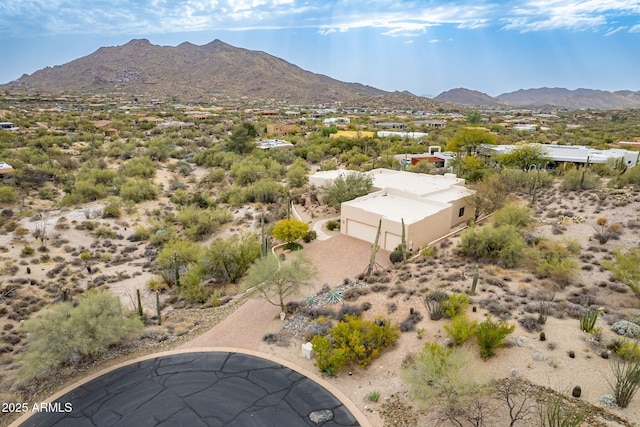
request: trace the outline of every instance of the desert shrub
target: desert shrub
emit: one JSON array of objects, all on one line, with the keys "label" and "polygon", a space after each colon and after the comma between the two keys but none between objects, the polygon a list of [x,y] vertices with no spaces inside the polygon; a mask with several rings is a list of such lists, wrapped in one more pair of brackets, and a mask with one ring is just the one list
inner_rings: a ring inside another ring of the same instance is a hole
[{"label": "desert shrub", "polygon": [[357,363],[360,367],[367,367],[386,348],[394,344],[399,337],[398,329],[385,320],[367,321],[359,317],[346,315],[345,321],[340,322],[332,328],[330,334],[334,342],[325,336],[317,336],[311,341],[315,352],[315,364],[322,371],[328,374],[333,374],[340,370],[347,362]]},{"label": "desert shrub", "polygon": [[226,209],[204,209],[194,205],[189,205],[179,211],[177,217],[177,221],[184,229],[185,234],[192,240],[203,240],[219,229],[219,226],[232,220],[232,213]]},{"label": "desert shrub", "polygon": [[421,250],[420,253],[423,257],[434,257],[436,254],[436,249],[434,246],[430,245],[428,245]]},{"label": "desert shrub", "polygon": [[149,228],[139,225],[135,227],[134,228],[133,232],[129,239],[130,240],[135,242],[140,241],[145,241],[149,239],[151,235],[151,231]]},{"label": "desert shrub", "polygon": [[400,324],[399,329],[402,332],[407,332],[415,330],[415,326],[424,318],[416,309],[411,308],[409,316],[403,320]]},{"label": "desert shrub", "polygon": [[461,250],[464,255],[482,259],[494,260],[507,267],[515,267],[523,260],[525,243],[517,228],[511,225],[502,225],[498,227],[482,227],[480,230],[470,229],[461,236]]},{"label": "desert shrub", "polygon": [[611,185],[619,188],[630,185],[640,185],[640,167],[634,165],[634,167],[626,169],[626,171],[620,175],[618,175],[615,179],[611,181]]},{"label": "desert shrub", "polygon": [[28,245],[26,245],[22,248],[21,252],[21,256],[24,257],[32,256],[35,252],[35,249],[32,247]]},{"label": "desert shrub", "polygon": [[214,239],[208,249],[204,250],[203,263],[208,275],[209,275],[219,283],[233,283],[243,276],[254,261],[260,257],[261,253],[259,240],[257,234],[253,233],[245,233],[238,235],[234,235],[227,238],[218,238]]},{"label": "desert shrub", "polygon": [[442,305],[444,313],[447,318],[453,318],[463,313],[468,307],[470,303],[470,299],[466,294],[458,293],[451,293],[446,300],[442,301]]},{"label": "desert shrub", "polygon": [[1,185],[3,186],[0,186],[0,203],[7,204],[15,203],[18,199],[17,194],[14,188],[5,185]]},{"label": "desert shrub", "polygon": [[203,287],[202,280],[205,273],[205,268],[199,263],[191,263],[188,267],[185,273],[180,278],[180,293],[188,302],[195,303],[202,303],[206,301],[207,297],[205,294]]},{"label": "desert shrub", "polygon": [[442,303],[444,301],[448,298],[448,293],[439,290],[431,291],[431,292],[422,298],[424,304],[430,319],[433,320],[438,320],[442,319],[445,315],[444,309]]},{"label": "desert shrub", "polygon": [[389,256],[390,261],[395,264],[396,263],[402,262],[404,257],[403,256],[403,252],[400,250],[395,250],[391,252]]},{"label": "desert shrub", "polygon": [[560,188],[564,190],[582,190],[597,188],[600,179],[598,175],[585,168],[581,169],[572,169],[566,172],[560,185]]},{"label": "desert shrub", "polygon": [[137,178],[133,178],[124,182],[120,188],[119,195],[124,200],[130,200],[137,203],[148,200],[152,200],[156,198],[158,194],[158,189],[152,182]]},{"label": "desert shrub", "polygon": [[550,240],[541,240],[537,245],[526,251],[527,255],[527,262],[534,272],[539,276],[553,279],[557,283],[563,285],[569,284],[575,275],[577,270],[578,264],[573,255],[574,253],[570,245]]},{"label": "desert shrub", "polygon": [[505,321],[493,322],[490,316],[488,318],[479,324],[476,330],[476,336],[480,349],[480,355],[484,360],[494,355],[497,348],[505,346],[504,339],[515,330],[515,325],[509,324]]},{"label": "desert shrub", "polygon": [[541,400],[538,405],[539,426],[552,427],[577,427],[581,426],[586,416],[583,409],[578,408],[568,404],[569,403],[564,396],[558,393],[554,393]]},{"label": "desert shrub", "polygon": [[153,291],[163,291],[168,288],[167,284],[161,277],[157,276],[153,276],[147,280],[145,284],[145,286],[149,289]]},{"label": "desert shrub", "polygon": [[611,330],[616,333],[623,336],[636,339],[640,339],[640,325],[636,324],[636,323],[624,320],[616,322],[611,326]]},{"label": "desert shrub", "polygon": [[113,239],[118,237],[118,236],[117,232],[107,227],[102,226],[93,230],[91,233],[92,236],[98,238],[102,238]]},{"label": "desert shrub", "polygon": [[444,328],[454,341],[454,345],[460,345],[475,335],[478,324],[477,320],[472,320],[464,315],[459,315],[452,318],[450,324],[444,326]]},{"label": "desert shrub", "polygon": [[630,341],[626,339],[615,339],[608,347],[612,348],[615,353],[622,359],[627,361],[640,360],[640,346],[638,341]]},{"label": "desert shrub", "polygon": [[121,304],[118,297],[108,292],[91,292],[82,296],[76,306],[69,302],[58,303],[38,316],[24,322],[24,328],[29,334],[29,342],[26,352],[22,358],[23,364],[17,371],[18,380],[27,382],[43,376],[58,366],[77,362],[84,358],[104,353],[110,346],[121,343],[141,331],[143,326],[140,320],[136,318],[130,319],[123,317]]},{"label": "desert shrub", "polygon": [[640,386],[640,359],[637,358],[624,361],[615,358],[611,363],[612,374],[606,378],[615,400],[615,403],[621,408],[626,408],[629,404]]},{"label": "desert shrub", "polygon": [[134,177],[146,179],[149,179],[154,177],[156,173],[156,169],[154,164],[152,160],[148,157],[142,156],[144,157],[138,157],[127,161],[122,165],[120,170],[122,174],[128,177]]},{"label": "desert shrub", "polygon": [[332,327],[332,322],[330,319],[323,317],[319,317],[314,321],[309,323],[305,330],[305,337],[306,341],[311,341],[316,335],[325,336],[329,334]]},{"label": "desert shrub", "polygon": [[120,206],[118,202],[112,201],[104,207],[102,214],[103,218],[120,218],[121,214]]},{"label": "desert shrub", "polygon": [[246,187],[246,201],[250,202],[267,203],[276,203],[280,197],[284,195],[284,187],[280,183],[269,178],[262,179]]},{"label": "desert shrub", "polygon": [[531,209],[525,205],[513,203],[509,203],[494,213],[492,219],[492,225],[495,227],[499,227],[503,225],[510,225],[520,229],[526,228],[528,226],[533,222],[533,213]]},{"label": "desert shrub", "polygon": [[317,238],[317,232],[314,230],[310,230],[303,236],[303,240],[305,243],[309,243]]},{"label": "desert shrub", "polygon": [[358,307],[353,305],[347,304],[343,305],[342,305],[338,313],[337,317],[339,321],[344,321],[346,320],[346,316],[361,316],[362,314],[361,308]]},{"label": "desert shrub", "polygon": [[339,221],[335,220],[330,220],[326,222],[326,228],[331,231],[338,229],[339,229],[340,225]]},{"label": "desert shrub", "polygon": [[455,422],[450,425],[467,425],[460,422],[457,418],[466,418],[471,408],[476,408],[476,404],[487,389],[485,385],[473,370],[473,356],[468,347],[464,346],[445,348],[435,343],[427,343],[422,351],[409,363],[403,366],[401,373],[403,379],[408,385],[411,399],[438,412],[438,418]]}]

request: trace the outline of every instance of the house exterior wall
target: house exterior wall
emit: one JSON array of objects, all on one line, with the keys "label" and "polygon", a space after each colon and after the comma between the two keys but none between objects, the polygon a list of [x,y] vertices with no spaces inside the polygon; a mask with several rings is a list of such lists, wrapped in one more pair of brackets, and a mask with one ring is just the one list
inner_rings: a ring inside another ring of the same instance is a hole
[{"label": "house exterior wall", "polygon": [[447,208],[435,213],[421,221],[408,225],[406,233],[406,241],[408,245],[412,245],[415,250],[425,247],[431,242],[449,233],[451,229],[449,221],[451,216],[451,208]]},{"label": "house exterior wall", "polygon": [[[376,235],[378,224],[382,224],[378,244],[383,249],[392,251],[401,243],[402,229],[402,219],[392,219],[359,207],[343,203],[341,211],[341,232],[346,235],[373,243]],[[413,222],[405,222],[405,239],[407,244],[411,243],[414,248],[424,247],[429,243],[449,233],[451,228],[451,219],[453,215],[451,205],[442,204],[442,208],[425,216],[425,217]],[[456,219],[458,210],[456,208]]]},{"label": "house exterior wall", "polygon": [[[465,199],[460,199],[451,201],[451,212],[450,223],[452,228],[458,225],[466,222],[474,217],[474,211],[467,203]],[[462,217],[459,215],[460,209],[464,209]]]}]

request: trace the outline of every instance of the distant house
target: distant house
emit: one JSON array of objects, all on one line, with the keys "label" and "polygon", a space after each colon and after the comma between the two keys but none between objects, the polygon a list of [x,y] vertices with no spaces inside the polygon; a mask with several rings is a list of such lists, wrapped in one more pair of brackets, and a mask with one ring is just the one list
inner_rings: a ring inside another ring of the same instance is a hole
[{"label": "distant house", "polygon": [[414,124],[420,126],[425,126],[437,128],[442,128],[446,127],[447,121],[445,120],[425,120],[421,121],[415,121]]},{"label": "distant house", "polygon": [[408,138],[415,139],[425,137],[429,134],[422,132],[408,132],[386,131],[378,131],[376,136],[382,137],[386,137],[397,136],[401,138]]},{"label": "distant house", "polygon": [[17,129],[13,122],[0,122],[0,129],[13,130]]},{"label": "distant house", "polygon": [[[467,207],[466,198],[474,193],[464,186],[464,179],[458,178],[453,174],[437,175],[421,174],[385,169],[376,169],[369,172],[373,179],[373,192],[341,204],[341,233],[373,243],[375,239],[379,222],[381,227],[378,243],[382,249],[393,250],[401,243],[403,221],[405,228],[405,240],[409,246],[418,249],[450,233],[452,229],[473,217],[474,211]],[[319,187],[325,187],[341,175],[355,172],[345,170],[320,171],[310,176],[310,183]]]},{"label": "distant house", "polygon": [[407,129],[408,126],[404,123],[392,122],[380,122],[375,124],[376,129],[377,128],[398,129],[403,130]]},{"label": "distant house", "polygon": [[195,126],[195,123],[191,122],[173,121],[168,121],[166,122],[160,123],[156,126],[159,128],[165,129],[166,128],[170,128],[172,127],[182,129]]},{"label": "distant house", "polygon": [[283,140],[273,139],[267,140],[262,140],[257,143],[257,148],[267,151],[271,149],[285,149],[285,150],[293,148],[294,144]]},{"label": "distant house", "polygon": [[[622,160],[626,166],[630,167],[635,166],[639,163],[640,152],[621,149],[616,149],[600,150],[584,146],[578,146],[545,144],[541,146],[546,150],[547,156],[556,165],[568,163],[579,165],[584,165],[596,163],[605,163],[610,160]],[[498,155],[509,153],[519,146],[515,145],[498,145],[488,146],[480,147],[480,155],[484,157],[488,162],[493,162]]]}]

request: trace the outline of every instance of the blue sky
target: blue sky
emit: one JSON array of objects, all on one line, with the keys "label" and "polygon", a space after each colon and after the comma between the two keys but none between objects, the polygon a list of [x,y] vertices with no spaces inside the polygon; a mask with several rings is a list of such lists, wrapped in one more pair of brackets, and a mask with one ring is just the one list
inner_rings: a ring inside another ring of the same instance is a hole
[{"label": "blue sky", "polygon": [[238,47],[267,52],[308,70],[348,82],[358,82],[386,90],[407,90],[419,95],[434,96],[445,90],[463,87],[487,93],[492,96],[521,89],[544,87],[586,88],[608,90],[640,90],[640,1],[620,0],[518,0],[505,1],[475,0],[445,1],[419,0],[408,1],[370,0],[4,0],[0,4],[0,45],[4,51],[0,71],[0,83],[5,83],[48,66],[60,65],[93,52],[100,47],[122,45],[134,38],[147,38],[152,44],[175,46],[185,41],[200,45],[218,39]]}]

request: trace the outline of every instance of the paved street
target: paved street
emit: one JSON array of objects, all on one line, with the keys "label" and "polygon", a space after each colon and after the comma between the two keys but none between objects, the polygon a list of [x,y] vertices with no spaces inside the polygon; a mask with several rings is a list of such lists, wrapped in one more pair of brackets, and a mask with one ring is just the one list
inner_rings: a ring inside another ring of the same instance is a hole
[{"label": "paved street", "polygon": [[239,427],[264,426],[292,427],[305,426],[356,426],[360,425],[342,402],[319,384],[286,366],[267,359],[244,353],[212,351],[199,351],[161,356],[135,362],[102,375],[68,392],[55,400],[64,409],[66,403],[71,403],[72,411],[56,413],[37,413],[20,425],[27,426],[190,426],[235,426]]}]

